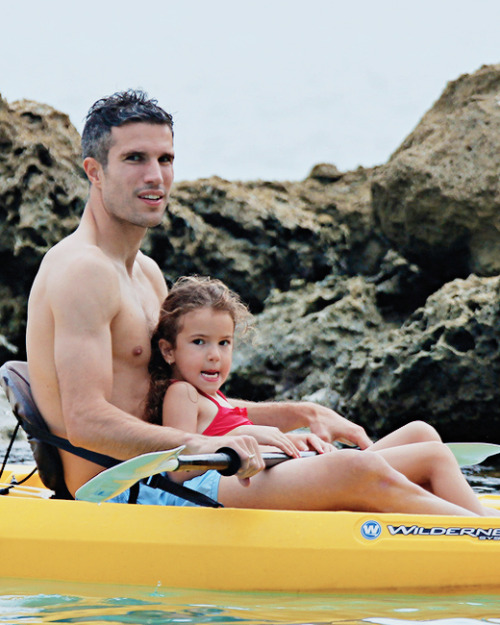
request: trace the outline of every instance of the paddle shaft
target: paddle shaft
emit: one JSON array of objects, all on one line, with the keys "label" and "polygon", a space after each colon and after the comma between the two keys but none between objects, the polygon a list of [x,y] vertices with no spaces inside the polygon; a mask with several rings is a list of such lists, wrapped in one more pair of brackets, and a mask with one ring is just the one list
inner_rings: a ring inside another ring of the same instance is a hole
[{"label": "paddle shaft", "polygon": [[[178,465],[175,471],[182,470],[186,471],[200,469],[211,469],[219,471],[224,475],[235,475],[241,466],[241,462],[239,456],[231,448],[223,448],[216,453],[184,456],[180,455],[177,457]],[[473,443],[449,443],[450,447],[458,457],[459,463],[462,467],[478,463],[490,456],[500,452],[500,446],[491,444]],[[291,457],[282,452],[269,452],[261,454],[267,468],[291,459]],[[470,457],[461,461],[458,449],[462,446]],[[300,454],[302,458],[314,456],[318,452],[310,451],[305,451]]]},{"label": "paddle shaft", "polygon": [[[237,472],[241,465],[239,457],[233,450],[229,450],[233,453],[222,451],[216,453],[184,456],[180,454],[177,458],[178,465],[175,471],[181,470],[186,471],[200,469],[211,469],[216,470],[225,474],[232,475]],[[292,458],[283,452],[268,452],[261,454],[267,469]],[[301,458],[310,457],[318,454],[314,451],[305,451],[300,454]],[[231,472],[225,473],[229,470]]]}]

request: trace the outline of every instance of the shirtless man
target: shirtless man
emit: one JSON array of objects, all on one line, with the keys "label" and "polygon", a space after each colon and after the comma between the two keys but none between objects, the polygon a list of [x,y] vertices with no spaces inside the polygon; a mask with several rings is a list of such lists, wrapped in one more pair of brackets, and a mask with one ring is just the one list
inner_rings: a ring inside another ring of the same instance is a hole
[{"label": "shirtless man", "polygon": [[[291,461],[259,474],[264,466],[256,440],[250,436],[210,437],[146,423],[141,418],[147,388],[151,333],[167,290],[160,268],[138,250],[148,228],[159,224],[167,208],[173,179],[174,148],[171,116],[140,92],[126,92],[98,101],[89,112],[82,137],[83,166],[90,183],[89,197],[78,229],[47,252],[34,283],[29,300],[27,338],[28,362],[34,398],[53,433],[68,438],[72,444],[120,459],[127,459],[142,453],[186,446],[185,453],[210,453],[225,445],[236,449],[243,463],[237,477],[222,478],[211,470],[208,490],[196,478],[187,483],[193,488],[217,496],[225,505],[320,509],[349,509],[433,513],[471,514],[462,508],[435,497],[403,476],[377,454],[352,450],[322,455],[300,461],[300,473]],[[261,403],[235,402],[248,407],[253,423],[278,425],[283,431],[306,425],[324,440],[345,439],[364,449],[371,444],[363,429],[332,411],[311,403]],[[72,494],[85,482],[101,471],[102,467],[65,452],[60,452],[67,486]],[[258,473],[257,487],[242,488]]]}]

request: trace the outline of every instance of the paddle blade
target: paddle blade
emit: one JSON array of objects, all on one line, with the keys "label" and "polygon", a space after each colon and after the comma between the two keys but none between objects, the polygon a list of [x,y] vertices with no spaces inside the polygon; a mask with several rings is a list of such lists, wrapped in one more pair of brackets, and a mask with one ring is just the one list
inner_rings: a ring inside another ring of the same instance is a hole
[{"label": "paddle blade", "polygon": [[461,467],[470,466],[479,464],[489,457],[500,453],[500,445],[495,444],[463,442],[464,443],[447,443],[447,446],[450,448]]},{"label": "paddle blade", "polygon": [[148,453],[135,457],[103,471],[90,480],[77,490],[74,499],[99,503],[116,496],[129,488],[143,478],[166,471],[175,471],[179,464],[177,458],[185,446],[181,446],[172,450]]}]

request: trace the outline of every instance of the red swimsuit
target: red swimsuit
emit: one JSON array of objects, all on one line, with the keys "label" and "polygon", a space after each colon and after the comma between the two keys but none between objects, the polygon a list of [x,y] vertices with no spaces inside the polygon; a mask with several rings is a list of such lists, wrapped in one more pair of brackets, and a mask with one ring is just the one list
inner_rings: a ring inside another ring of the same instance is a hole
[{"label": "red swimsuit", "polygon": [[[197,390],[200,394],[209,399],[218,406],[218,411],[210,424],[201,434],[211,436],[223,436],[237,427],[244,425],[254,425],[248,418],[248,412],[246,408],[220,406],[216,399],[198,389]],[[227,401],[227,398],[223,395],[221,391],[217,391],[218,395]],[[170,384],[181,381],[179,380],[171,379]]]},{"label": "red swimsuit", "polygon": [[[218,408],[218,412],[208,427],[204,430],[203,434],[209,436],[221,436],[226,434],[235,428],[244,425],[254,425],[247,417],[248,413],[247,408],[233,407],[228,407],[220,405],[216,399],[199,390],[198,392],[215,403]],[[218,390],[217,394],[227,401],[226,397]]]}]

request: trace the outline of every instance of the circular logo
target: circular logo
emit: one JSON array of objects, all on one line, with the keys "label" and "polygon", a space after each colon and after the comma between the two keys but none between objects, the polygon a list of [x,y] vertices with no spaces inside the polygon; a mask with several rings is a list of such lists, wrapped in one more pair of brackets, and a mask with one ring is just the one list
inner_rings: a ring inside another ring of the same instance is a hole
[{"label": "circular logo", "polygon": [[380,535],[382,531],[382,528],[379,522],[373,520],[369,520],[364,523],[361,527],[361,533],[362,537],[368,540],[372,540],[377,539]]}]

